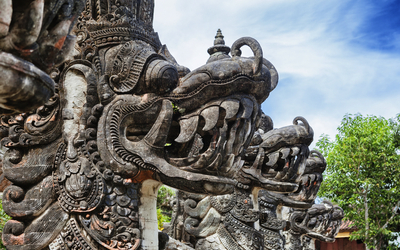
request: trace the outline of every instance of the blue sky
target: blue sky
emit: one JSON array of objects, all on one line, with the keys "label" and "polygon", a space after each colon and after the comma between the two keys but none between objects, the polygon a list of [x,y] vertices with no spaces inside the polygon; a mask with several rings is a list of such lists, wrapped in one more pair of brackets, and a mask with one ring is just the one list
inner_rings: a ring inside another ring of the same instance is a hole
[{"label": "blue sky", "polygon": [[[276,66],[280,76],[280,80],[277,87],[262,105],[263,111],[272,118],[276,127],[290,125],[294,117],[300,115],[306,118],[315,131],[315,141],[324,133],[334,136],[342,118],[347,113],[357,113],[381,116],[391,118],[400,112],[400,0],[221,0],[157,0],[156,5],[154,28],[159,34],[162,43],[166,44],[179,63],[193,69],[205,64],[208,58],[207,49],[212,45],[217,28],[222,29],[228,47],[237,39],[244,36],[250,36],[258,40],[263,48],[264,56]],[[245,50],[244,55],[251,56],[250,50]]]}]

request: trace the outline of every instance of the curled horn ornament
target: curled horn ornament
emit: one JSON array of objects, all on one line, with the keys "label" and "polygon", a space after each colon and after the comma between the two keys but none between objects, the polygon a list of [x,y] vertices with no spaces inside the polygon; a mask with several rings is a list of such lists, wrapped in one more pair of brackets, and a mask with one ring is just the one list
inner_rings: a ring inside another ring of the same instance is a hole
[{"label": "curled horn ornament", "polygon": [[233,57],[240,57],[242,53],[240,49],[242,46],[246,45],[250,47],[254,54],[253,71],[254,74],[256,75],[260,73],[261,67],[263,64],[263,52],[261,46],[258,42],[258,41],[253,38],[249,37],[244,37],[239,39],[234,42],[231,48],[231,53]]}]

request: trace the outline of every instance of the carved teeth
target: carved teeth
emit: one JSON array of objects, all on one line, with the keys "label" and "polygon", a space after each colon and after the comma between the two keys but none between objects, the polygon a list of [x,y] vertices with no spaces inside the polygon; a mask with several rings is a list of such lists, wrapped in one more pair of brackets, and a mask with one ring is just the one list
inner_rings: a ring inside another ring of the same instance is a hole
[{"label": "carved teeth", "polygon": [[298,155],[299,151],[300,153],[300,148],[296,147],[292,147],[291,150],[292,150],[292,154],[290,155],[294,156]]},{"label": "carved teeth", "polygon": [[270,167],[274,166],[277,162],[279,158],[279,152],[274,152],[268,155],[269,161],[265,164]]},{"label": "carved teeth", "polygon": [[253,167],[252,168],[256,169],[261,168],[262,164],[264,160],[264,149],[262,148],[260,148],[256,158],[253,164]]},{"label": "carved teeth", "polygon": [[[290,162],[288,166],[283,169],[282,173],[286,174],[282,177],[282,180],[286,181],[291,179],[297,172],[298,174],[299,164],[299,157],[292,157]],[[298,181],[300,181],[299,179]]]},{"label": "carved teeth", "polygon": [[279,151],[283,154],[282,155],[281,159],[286,159],[290,153],[290,148],[284,148]]},{"label": "carved teeth", "polygon": [[151,129],[143,139],[149,145],[160,148],[163,148],[165,144],[167,139],[167,135],[172,121],[173,111],[172,104],[171,102],[167,100],[163,100],[162,103],[162,107],[160,113]]},{"label": "carved teeth", "polygon": [[[305,163],[302,159],[304,158],[302,152],[300,148],[295,146],[290,148],[283,148],[279,150],[266,155],[268,158],[268,162],[264,165],[272,170],[267,172],[271,173],[269,174],[274,174],[276,180],[285,181],[293,180],[291,178],[296,177],[295,182],[299,182],[304,171],[305,167]],[[279,166],[276,165],[279,159],[285,160],[285,164],[282,169],[271,171]]]},{"label": "carved teeth", "polygon": [[235,156],[234,154],[230,154],[227,161],[225,163],[222,168],[223,168],[222,171],[226,173],[232,168],[234,162]]},{"label": "carved teeth", "polygon": [[237,134],[236,133],[238,128],[240,124],[240,120],[236,120],[235,124],[231,127],[229,134],[229,138],[226,144],[226,148],[225,149],[227,154],[229,154],[233,152],[234,143],[236,139]]},{"label": "carved teeth", "polygon": [[250,118],[253,112],[253,101],[247,98],[243,98],[242,100],[242,104],[244,108],[244,111],[241,118],[248,119]]},{"label": "carved teeth", "polygon": [[[174,140],[179,143],[186,143],[193,139],[199,129],[212,132],[213,138],[207,151],[200,156],[197,161],[190,164],[190,168],[201,169],[220,170],[227,173],[245,163],[237,158],[251,139],[251,135],[253,130],[254,114],[258,112],[252,99],[244,97],[236,97],[221,101],[217,101],[199,109],[195,113],[181,117],[179,121],[180,127],[180,135]],[[203,128],[199,127],[202,123],[200,121],[200,116],[204,118],[205,123]],[[223,107],[225,116],[222,119],[220,110]],[[270,164],[275,165],[278,159],[276,159]],[[224,126],[216,125],[219,124]]]},{"label": "carved teeth", "polygon": [[251,134],[252,124],[250,120],[247,120],[245,123],[244,127],[245,133],[245,135],[242,146],[244,146],[244,145],[249,138],[250,134]]},{"label": "carved teeth", "polygon": [[286,164],[283,169],[276,174],[275,179],[278,180],[282,180],[286,175],[289,169],[289,166],[291,165]]},{"label": "carved teeth", "polygon": [[221,104],[221,107],[225,109],[226,112],[225,119],[230,119],[235,116],[238,112],[240,106],[240,102],[237,100],[230,99],[225,101]]},{"label": "carved teeth", "polygon": [[222,155],[219,153],[218,152],[216,159],[212,162],[208,168],[212,170],[217,170],[220,165],[221,165],[222,161]]},{"label": "carved teeth", "polygon": [[180,127],[181,128],[179,136],[174,140],[179,143],[183,143],[187,142],[191,140],[195,134],[197,129],[199,118],[199,116],[192,116],[192,117],[185,119],[183,119],[179,121]]},{"label": "carved teeth", "polygon": [[203,129],[203,131],[208,131],[214,128],[216,125],[218,121],[219,115],[219,106],[214,106],[207,108],[201,112],[201,116],[205,119],[205,125]]},{"label": "carved teeth", "polygon": [[206,164],[207,160],[205,155],[201,155],[199,160],[194,164],[193,163],[192,168],[196,169],[200,169],[204,167]]},{"label": "carved teeth", "polygon": [[297,175],[296,181],[300,181],[301,178],[305,170],[306,166],[306,159],[304,159],[304,156],[299,156],[303,158],[299,159],[300,161],[301,159],[301,161],[298,168],[297,173],[298,177]]},{"label": "carved teeth", "polygon": [[[234,145],[232,149],[235,156],[238,156],[241,151],[240,150],[240,149],[245,143],[246,138],[245,135],[246,130],[245,132],[246,121],[244,121],[244,125],[242,121],[239,128],[237,131],[236,135],[236,139]],[[240,126],[241,125],[243,126]]]}]

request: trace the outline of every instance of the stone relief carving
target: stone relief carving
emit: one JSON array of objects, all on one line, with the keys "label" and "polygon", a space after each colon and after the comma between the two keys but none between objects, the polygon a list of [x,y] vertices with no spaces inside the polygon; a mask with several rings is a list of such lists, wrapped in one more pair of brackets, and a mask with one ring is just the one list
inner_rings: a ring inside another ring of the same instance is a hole
[{"label": "stone relief carving", "polygon": [[[293,208],[310,208],[322,177],[314,173],[322,173],[318,167],[311,168],[308,148],[313,138],[313,130],[303,117],[295,117],[293,125],[272,130],[272,120],[261,112],[261,104],[278,84],[278,74],[273,65],[264,58],[261,47],[255,39],[247,37],[238,39],[230,48],[224,45],[222,33],[218,32],[214,46],[209,49],[210,59],[206,64],[192,71],[177,63],[152,27],[154,0],[121,1],[117,0],[89,0],[84,4],[80,1],[47,3],[39,14],[43,23],[29,42],[13,40],[16,32],[27,31],[15,22],[1,39],[1,58],[31,61],[34,65],[23,61],[25,73],[34,75],[34,80],[56,83],[46,95],[53,95],[45,104],[27,113],[2,115],[0,127],[1,144],[8,149],[3,158],[3,174],[13,183],[4,192],[3,209],[13,218],[5,225],[2,237],[4,245],[10,249],[158,249],[155,215],[155,195],[159,186],[163,183],[181,190],[169,231],[170,235],[199,249],[269,249],[268,244],[282,245],[285,241],[280,232],[285,223],[273,218],[276,210],[258,207],[258,189],[267,190],[274,201],[265,204],[294,204]],[[304,220],[308,228],[297,226],[312,237],[309,217],[318,217],[316,211],[307,216],[299,212],[294,221]],[[67,34],[75,21],[76,25],[73,31],[77,38],[74,51],[66,62],[62,63],[72,47]],[[332,236],[331,231],[317,223],[315,235]],[[250,46],[254,54],[251,58],[241,57],[241,46]],[[2,108],[25,111],[26,104],[19,107],[6,104]],[[18,81],[21,71],[8,73]],[[18,52],[18,48],[29,50],[28,54]],[[12,67],[7,64],[0,64],[7,70]],[[8,52],[17,53],[21,58],[16,58]],[[83,7],[82,16],[76,17]]]},{"label": "stone relief carving", "polygon": [[[343,212],[341,208],[328,202],[321,204],[313,204],[320,185],[322,181],[322,173],[325,169],[326,163],[322,155],[317,151],[312,151],[307,159],[304,172],[300,178],[299,187],[296,192],[283,194],[270,191],[266,188],[259,191],[259,188],[251,189],[244,189],[236,188],[233,194],[215,196],[203,195],[202,196],[179,192],[173,204],[179,204],[179,210],[175,208],[171,223],[165,224],[165,230],[171,237],[184,243],[191,249],[269,249],[273,250],[280,249],[307,249],[313,247],[314,240],[332,242],[337,234],[343,217]],[[263,129],[267,130],[272,128],[270,118],[263,115],[262,128],[254,135],[251,145],[262,145],[266,137]],[[290,126],[273,132],[276,134],[283,134],[279,130],[290,130]],[[182,237],[178,237],[173,233],[178,230]],[[254,159],[249,153],[245,155]],[[250,147],[247,152],[252,152]],[[175,246],[174,241],[170,246]],[[264,161],[265,165],[270,161]]]},{"label": "stone relief carving", "polygon": [[305,211],[296,209],[292,210],[289,214],[290,226],[291,224],[290,230],[286,233],[289,239],[287,243],[286,249],[303,249],[311,246],[311,242],[310,244],[311,239],[314,239],[327,242],[334,242],[335,238],[339,231],[341,222],[344,216],[343,210],[338,206],[326,201],[321,204],[314,204],[312,207]]}]

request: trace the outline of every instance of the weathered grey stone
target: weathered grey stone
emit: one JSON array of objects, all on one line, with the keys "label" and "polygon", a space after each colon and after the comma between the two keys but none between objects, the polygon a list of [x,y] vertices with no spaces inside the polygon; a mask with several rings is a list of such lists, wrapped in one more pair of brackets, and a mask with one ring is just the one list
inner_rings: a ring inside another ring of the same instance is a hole
[{"label": "weathered grey stone", "polygon": [[[164,183],[179,190],[172,221],[165,228],[169,235],[184,244],[170,239],[166,249],[283,249],[282,230],[288,229],[287,219],[280,217],[280,207],[285,206],[297,209],[290,214],[296,217],[290,228],[295,234],[328,240],[335,235],[308,218],[331,213],[334,220],[324,224],[336,228],[340,220],[340,210],[333,208],[312,206],[322,178],[324,159],[317,153],[310,153],[308,148],[313,138],[313,130],[304,118],[296,117],[290,126],[274,129],[272,120],[261,112],[261,104],[277,86],[278,74],[274,66],[264,58],[261,46],[255,39],[247,37],[239,38],[230,48],[224,45],[222,33],[218,31],[214,46],[209,50],[211,57],[208,63],[192,71],[177,63],[152,27],[154,0],[121,1],[117,0],[88,0],[80,17],[75,18],[83,3],[78,0],[58,3],[37,1],[13,9],[14,22],[9,22],[9,2],[3,1],[6,6],[0,33],[8,33],[0,39],[2,69],[12,83],[10,89],[4,89],[6,95],[14,91],[17,83],[28,82],[28,87],[22,91],[45,93],[41,88],[51,81],[44,72],[49,73],[57,84],[52,98],[33,112],[1,116],[0,132],[2,145],[8,149],[3,158],[4,176],[14,183],[4,191],[4,210],[14,218],[6,224],[2,239],[8,249],[98,249],[153,250],[162,248],[168,239],[157,231],[156,197],[158,189]],[[67,35],[74,20],[78,20],[73,32],[77,37],[74,54],[67,55],[74,40]],[[242,46],[249,46],[255,55],[249,58],[240,56]],[[310,229],[296,224],[299,218],[315,228]],[[43,95],[38,95],[36,105],[47,98]],[[26,20],[33,22],[34,27],[25,27]],[[15,111],[17,104],[3,105]],[[20,16],[14,16],[14,11],[20,8]],[[21,110],[25,110],[27,104],[23,104]],[[62,63],[68,55],[69,60]]]},{"label": "weathered grey stone", "polygon": [[24,112],[37,108],[45,103],[54,93],[54,82],[47,74],[36,67],[34,65],[11,54],[0,51],[0,71],[1,75],[0,86],[0,108],[13,111]]},{"label": "weathered grey stone", "polygon": [[50,97],[54,95],[55,85],[52,79],[48,75],[54,66],[60,65],[70,53],[75,43],[75,38],[69,35],[72,28],[84,6],[84,0],[64,1],[44,1],[40,0],[26,1],[1,0],[0,3],[0,72],[1,76],[0,85],[0,108],[9,112],[25,112],[34,110],[48,101]]}]

